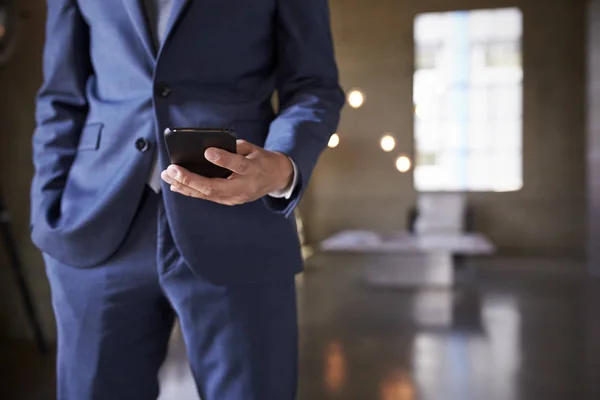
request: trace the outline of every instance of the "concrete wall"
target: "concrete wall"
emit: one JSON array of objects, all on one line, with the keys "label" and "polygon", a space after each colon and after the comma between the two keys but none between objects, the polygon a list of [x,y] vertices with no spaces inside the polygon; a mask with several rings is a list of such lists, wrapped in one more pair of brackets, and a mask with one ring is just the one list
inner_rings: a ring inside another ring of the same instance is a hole
[{"label": "concrete wall", "polygon": [[[33,170],[31,160],[31,137],[34,127],[33,113],[34,109],[34,97],[41,80],[41,57],[45,12],[45,0],[20,0],[23,16],[20,43],[12,61],[0,73],[0,189],[10,211],[13,222],[14,232],[25,267],[25,271],[36,297],[39,310],[42,315],[46,331],[53,335],[54,325],[50,303],[50,296],[40,255],[30,242],[28,229],[29,213],[28,191]],[[29,333],[28,328],[16,290],[13,277],[6,262],[4,248],[0,245],[0,316],[0,324],[3,320],[8,323],[7,329],[0,329],[0,333],[7,330],[10,335]]]},{"label": "concrete wall", "polygon": [[588,139],[587,143],[588,181],[588,257],[590,270],[595,276],[600,277],[600,111],[600,0],[595,0],[589,3],[588,26],[588,68],[587,72],[588,82]]},{"label": "concrete wall", "polygon": [[[413,69],[413,19],[418,13],[451,10],[519,6],[524,14],[524,189],[514,193],[479,193],[469,196],[477,214],[477,228],[487,234],[506,252],[582,254],[584,247],[584,175],[585,171],[584,148],[584,2],[573,0],[386,0],[331,0],[333,27],[343,85],[347,89],[358,87],[365,93],[366,103],[360,110],[346,108],[340,130],[341,142],[339,147],[328,151],[319,165],[304,212],[310,241],[319,241],[340,229],[354,228],[397,229],[405,226],[405,211],[416,199],[411,176],[399,174],[394,168],[394,161],[399,152],[411,153],[413,149],[412,81]],[[386,154],[378,148],[378,140],[384,131],[393,132],[398,140],[398,152]]]},{"label": "concrete wall", "polygon": [[[524,10],[525,33],[525,188],[517,193],[472,195],[471,199],[479,216],[478,227],[505,249],[529,252],[559,252],[582,253],[584,245],[584,11],[583,2],[572,0],[523,0],[510,2],[499,0],[331,0],[332,20],[343,84],[345,88],[360,87],[365,93],[367,102],[361,110],[345,109],[340,132],[343,138],[340,147],[326,153],[317,169],[310,192],[302,206],[309,240],[317,241],[340,229],[349,228],[397,229],[405,226],[405,211],[413,203],[415,195],[410,174],[401,175],[393,169],[394,154],[383,154],[378,147],[378,139],[382,131],[392,131],[399,140],[399,151],[412,151],[412,20],[420,12],[489,7],[519,6]],[[48,289],[40,256],[30,243],[28,232],[28,189],[31,176],[30,143],[33,127],[33,99],[40,82],[40,58],[42,47],[45,5],[44,0],[21,0],[26,15],[20,47],[12,63],[0,73],[0,117],[2,129],[0,136],[0,181],[15,223],[15,232],[47,331],[53,334],[53,324]],[[16,298],[11,275],[0,253],[0,323],[9,326],[1,331],[22,335],[27,332],[21,309],[13,306]]]}]

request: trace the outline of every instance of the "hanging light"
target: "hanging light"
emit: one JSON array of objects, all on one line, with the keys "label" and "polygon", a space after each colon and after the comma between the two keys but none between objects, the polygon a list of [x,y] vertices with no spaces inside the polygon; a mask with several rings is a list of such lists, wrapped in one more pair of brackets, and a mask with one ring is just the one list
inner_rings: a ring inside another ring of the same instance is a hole
[{"label": "hanging light", "polygon": [[382,137],[380,141],[380,145],[383,151],[387,152],[391,152],[395,147],[396,146],[396,142],[393,136],[387,134]]},{"label": "hanging light", "polygon": [[340,139],[339,135],[336,133],[334,133],[330,138],[329,140],[328,147],[333,148],[337,147],[339,145]]},{"label": "hanging light", "polygon": [[348,95],[348,102],[351,107],[356,109],[361,107],[364,103],[364,96],[362,92],[358,90],[352,90]]},{"label": "hanging light", "polygon": [[403,156],[398,157],[395,164],[398,171],[402,173],[405,173],[409,171],[412,165],[412,163],[409,157],[405,155],[401,155]]}]

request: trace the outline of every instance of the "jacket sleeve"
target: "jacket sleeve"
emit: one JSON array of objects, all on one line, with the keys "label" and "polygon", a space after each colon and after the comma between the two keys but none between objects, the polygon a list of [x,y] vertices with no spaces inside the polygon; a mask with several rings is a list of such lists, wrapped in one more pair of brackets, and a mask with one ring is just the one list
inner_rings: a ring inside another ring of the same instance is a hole
[{"label": "jacket sleeve", "polygon": [[327,0],[277,0],[276,23],[275,31],[277,60],[277,87],[279,103],[279,114],[271,124],[265,145],[265,149],[286,154],[296,163],[299,171],[299,182],[290,200],[278,199],[267,196],[263,199],[271,210],[289,217],[297,205],[306,189],[313,170],[330,137],[335,131],[338,125],[340,112],[345,100],[344,94],[339,85],[337,67],[335,62]]},{"label": "jacket sleeve", "polygon": [[48,0],[47,5],[46,36],[43,57],[43,82],[36,99],[36,127],[33,137],[33,160],[35,172],[31,188],[32,201],[31,208],[31,220],[35,222],[35,214],[42,210],[48,212],[52,207],[57,205],[70,168],[76,153],[80,134],[88,113],[88,106],[85,92],[88,79],[92,72],[89,54],[89,28],[81,14],[76,0]]}]

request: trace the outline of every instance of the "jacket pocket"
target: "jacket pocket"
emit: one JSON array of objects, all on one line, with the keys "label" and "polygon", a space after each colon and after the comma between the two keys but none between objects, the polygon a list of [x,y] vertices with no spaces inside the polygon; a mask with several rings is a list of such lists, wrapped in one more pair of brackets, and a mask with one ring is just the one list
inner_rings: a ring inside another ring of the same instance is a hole
[{"label": "jacket pocket", "polygon": [[84,126],[81,133],[78,146],[78,151],[94,150],[98,150],[100,146],[101,132],[103,127],[103,123],[92,123]]}]

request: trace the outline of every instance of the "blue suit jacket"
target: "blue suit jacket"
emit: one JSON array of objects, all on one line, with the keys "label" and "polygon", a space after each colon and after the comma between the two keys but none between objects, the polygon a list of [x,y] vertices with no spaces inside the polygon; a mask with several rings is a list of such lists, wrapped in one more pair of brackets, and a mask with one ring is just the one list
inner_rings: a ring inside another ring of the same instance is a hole
[{"label": "blue suit jacket", "polygon": [[[34,243],[44,252],[69,265],[86,269],[108,259],[123,241],[135,216],[156,151],[162,169],[169,165],[162,133],[169,126],[234,126],[240,138],[290,156],[300,169],[300,184],[291,201],[267,198],[239,206],[229,207],[172,193],[164,182],[163,195],[167,216],[177,247],[195,272],[214,282],[226,284],[289,276],[300,270],[302,265],[294,218],[289,218],[306,188],[313,169],[331,134],[335,131],[344,99],[335,65],[326,0],[175,0],[163,46],[155,51],[140,0],[49,0],[44,65],[44,82],[37,97],[37,127],[33,139],[35,173],[31,190],[31,232]],[[274,113],[270,97],[277,90],[280,110]]]}]

